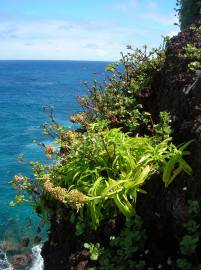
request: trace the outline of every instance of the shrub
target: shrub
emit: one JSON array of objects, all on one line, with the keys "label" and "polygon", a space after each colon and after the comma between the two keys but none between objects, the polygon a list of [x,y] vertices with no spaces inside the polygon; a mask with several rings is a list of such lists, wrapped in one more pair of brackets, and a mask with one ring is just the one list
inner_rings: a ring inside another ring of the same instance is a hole
[{"label": "shrub", "polygon": [[197,0],[177,0],[178,10],[179,17],[181,30],[182,30],[189,26],[193,23],[195,22],[195,20],[201,17],[200,12],[201,5],[201,1]]},{"label": "shrub", "polygon": [[[131,137],[117,129],[112,129],[98,130],[99,124],[90,124],[86,133],[78,137],[74,141],[70,152],[64,160],[62,154],[54,164],[47,169],[47,166],[41,166],[38,172],[38,165],[34,169],[37,181],[37,185],[43,190],[43,195],[50,200],[55,200],[77,211],[85,206],[85,216],[93,228],[97,228],[101,220],[120,213],[127,217],[132,217],[135,213],[135,204],[138,192],[144,192],[142,189],[143,184],[153,175],[160,171],[163,175],[163,179],[166,188],[182,170],[191,173],[191,167],[184,161],[185,149],[189,143],[181,146],[180,148],[175,147],[169,137],[159,142],[157,137]],[[14,183],[18,185],[18,190],[21,182],[17,181],[15,176]],[[23,182],[25,188],[30,187]]]},{"label": "shrub", "polygon": [[[148,52],[146,45],[143,50],[129,48],[128,54],[123,56],[120,62],[108,66],[106,78],[101,85],[96,80],[90,88],[86,83],[89,93],[87,97],[78,97],[84,111],[71,117],[71,121],[80,125],[79,129],[73,130],[60,126],[54,118],[52,109],[46,111],[50,117],[51,122],[44,125],[44,134],[53,137],[58,146],[54,147],[49,144],[38,144],[43,148],[48,160],[47,164],[42,164],[38,162],[29,162],[33,169],[35,177],[33,181],[20,175],[13,178],[13,184],[18,192],[16,199],[18,204],[27,199],[25,195],[26,190],[31,196],[32,203],[40,214],[48,220],[50,220],[49,214],[58,220],[64,219],[73,224],[76,236],[83,236],[88,231],[100,229],[102,225],[111,223],[115,218],[119,217],[124,221],[119,235],[111,238],[108,244],[109,248],[103,247],[98,243],[85,243],[85,248],[89,251],[91,260],[96,263],[100,259],[100,269],[146,269],[146,263],[138,257],[136,261],[132,258],[144,249],[145,235],[141,220],[136,213],[135,207],[139,192],[146,194],[145,183],[160,175],[165,187],[168,187],[181,172],[191,173],[191,168],[183,158],[190,153],[186,149],[191,142],[186,143],[176,147],[171,139],[171,118],[169,112],[161,112],[158,116],[158,122],[154,122],[150,113],[144,109],[140,101],[148,96],[150,92],[155,73],[163,67],[165,48],[154,49]],[[117,251],[117,256],[113,256],[112,247]]]},{"label": "shrub", "polygon": [[77,97],[84,111],[72,117],[71,120],[75,123],[80,123],[85,128],[87,127],[87,123],[91,123],[102,120],[106,121],[111,128],[116,127],[121,127],[124,132],[131,132],[135,135],[145,129],[151,129],[151,125],[152,121],[149,113],[145,111],[140,101],[141,98],[149,94],[154,75],[163,65],[165,58],[165,40],[163,45],[157,49],[148,50],[146,45],[141,49],[133,49],[128,45],[128,52],[125,56],[122,52],[122,58],[118,63],[110,64],[105,71],[107,71],[106,78],[103,83],[99,83],[95,80],[93,85],[89,87],[88,83],[84,83],[88,91],[88,96],[82,97]]}]

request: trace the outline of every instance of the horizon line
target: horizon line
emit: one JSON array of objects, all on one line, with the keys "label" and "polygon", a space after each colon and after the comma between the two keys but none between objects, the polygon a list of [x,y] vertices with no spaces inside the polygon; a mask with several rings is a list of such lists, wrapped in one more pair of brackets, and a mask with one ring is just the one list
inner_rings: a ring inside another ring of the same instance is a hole
[{"label": "horizon line", "polygon": [[118,62],[115,60],[78,60],[66,59],[60,60],[62,59],[0,59],[0,61],[62,61],[60,62],[64,61],[63,62],[65,61],[74,62],[72,61],[77,62]]}]

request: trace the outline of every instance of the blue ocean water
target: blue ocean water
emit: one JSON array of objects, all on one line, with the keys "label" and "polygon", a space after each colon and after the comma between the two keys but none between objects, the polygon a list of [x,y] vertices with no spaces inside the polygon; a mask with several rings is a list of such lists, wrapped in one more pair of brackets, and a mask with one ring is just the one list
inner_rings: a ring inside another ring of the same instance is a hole
[{"label": "blue ocean water", "polygon": [[28,205],[18,206],[13,208],[9,207],[9,202],[13,199],[15,195],[10,183],[9,183],[14,175],[20,173],[30,175],[30,171],[29,167],[18,162],[18,157],[22,152],[26,158],[32,160],[43,159],[43,153],[32,140],[43,141],[48,139],[42,135],[42,129],[41,125],[49,119],[43,111],[44,106],[55,106],[55,115],[59,122],[67,126],[73,125],[69,122],[68,117],[73,113],[80,110],[78,102],[76,100],[76,96],[86,94],[86,91],[80,82],[85,81],[91,82],[94,78],[100,80],[103,78],[104,69],[108,63],[104,62],[72,61],[0,61],[0,241],[14,236],[19,239],[27,236],[33,232],[32,220],[39,222],[32,212],[32,209]]}]

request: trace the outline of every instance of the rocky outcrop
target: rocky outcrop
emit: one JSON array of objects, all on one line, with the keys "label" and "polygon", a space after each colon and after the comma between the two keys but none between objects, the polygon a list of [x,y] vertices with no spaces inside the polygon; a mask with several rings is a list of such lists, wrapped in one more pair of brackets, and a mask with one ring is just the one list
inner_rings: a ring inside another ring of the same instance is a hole
[{"label": "rocky outcrop", "polygon": [[70,269],[69,266],[69,258],[72,252],[73,253],[76,249],[76,244],[77,240],[75,237],[75,233],[73,229],[73,227],[71,223],[64,220],[63,220],[58,223],[55,218],[56,217],[52,216],[50,230],[48,240],[44,245],[42,251],[42,255],[44,259],[44,265],[46,270],[52,270],[56,269],[60,270],[65,269]]},{"label": "rocky outcrop", "polygon": [[[153,118],[157,119],[160,111],[166,111],[170,112],[172,120],[173,138],[175,143],[179,144],[193,139],[190,149],[191,154],[187,159],[194,172],[190,176],[184,173],[177,177],[170,187],[166,190],[159,179],[150,182],[147,186],[147,195],[138,199],[138,210],[143,219],[145,225],[147,229],[149,237],[147,242],[150,243],[150,257],[155,259],[157,264],[164,263],[169,256],[175,257],[177,253],[178,249],[179,240],[182,234],[184,222],[188,219],[187,204],[187,200],[196,200],[201,202],[200,191],[201,193],[201,98],[201,71],[191,72],[188,67],[190,60],[181,57],[187,44],[194,44],[197,48],[201,48],[201,34],[196,32],[190,27],[172,38],[168,44],[166,54],[166,60],[164,66],[161,71],[156,74],[149,97],[143,100],[147,110],[151,112]],[[197,21],[197,26],[201,26],[201,21]]]},{"label": "rocky outcrop", "polygon": [[[173,138],[176,143],[184,142],[195,139],[190,148],[191,155],[187,158],[193,169],[192,175],[181,174],[167,190],[165,190],[163,184],[156,178],[145,187],[149,194],[140,196],[137,205],[137,210],[142,217],[148,233],[148,239],[150,254],[150,260],[156,265],[166,261],[169,256],[175,257],[178,247],[178,242],[182,233],[182,225],[188,217],[187,210],[187,202],[189,199],[201,201],[200,192],[201,194],[201,72],[194,73],[188,70],[189,60],[181,57],[187,44],[192,43],[201,49],[201,35],[193,30],[191,27],[171,39],[167,46],[166,59],[164,66],[161,71],[157,72],[153,81],[152,89],[148,95],[142,99],[145,109],[150,112],[156,121],[160,111],[169,111],[172,117]],[[79,237],[75,237],[72,225],[65,219],[58,223],[52,218],[48,241],[44,245],[42,253],[45,264],[45,270],[68,270],[85,269],[88,264],[87,257],[80,248],[80,241]],[[104,227],[102,232],[98,232],[93,236],[100,240],[105,238]],[[197,21],[197,26],[201,26],[201,21]],[[106,227],[111,229],[112,225]],[[199,256],[201,251],[197,250]]]},{"label": "rocky outcrop", "polygon": [[18,254],[20,255],[15,255],[11,257],[10,262],[11,260],[12,266],[16,269],[20,269],[24,268],[23,269],[29,265],[32,259],[31,255],[26,255]]}]

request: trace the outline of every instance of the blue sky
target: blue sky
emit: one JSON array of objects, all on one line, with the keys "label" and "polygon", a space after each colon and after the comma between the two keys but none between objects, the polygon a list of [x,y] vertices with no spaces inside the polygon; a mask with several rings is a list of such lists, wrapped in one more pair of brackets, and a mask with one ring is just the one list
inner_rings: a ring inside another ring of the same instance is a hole
[{"label": "blue sky", "polygon": [[119,60],[119,51],[124,51],[128,44],[134,47],[139,47],[146,43],[151,47],[158,46],[161,42],[161,35],[175,35],[178,31],[178,27],[173,25],[177,20],[174,14],[174,8],[176,5],[176,0],[76,0],[0,0],[0,60],[20,59],[24,60],[29,59],[38,60],[36,59],[81,60]]}]

